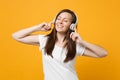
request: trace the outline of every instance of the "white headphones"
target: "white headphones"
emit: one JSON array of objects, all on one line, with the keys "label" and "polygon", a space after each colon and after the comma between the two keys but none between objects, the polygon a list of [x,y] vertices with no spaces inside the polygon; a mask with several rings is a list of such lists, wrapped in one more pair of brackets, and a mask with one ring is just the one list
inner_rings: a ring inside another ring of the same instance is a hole
[{"label": "white headphones", "polygon": [[76,28],[78,23],[78,19],[76,15],[76,22],[71,24],[70,27],[70,29],[76,32]]},{"label": "white headphones", "polygon": [[[71,24],[70,26],[70,30],[76,31],[76,27],[78,23],[78,18],[76,14],[75,13],[76,18],[76,22]],[[53,21],[54,24],[55,22],[56,16]]]}]

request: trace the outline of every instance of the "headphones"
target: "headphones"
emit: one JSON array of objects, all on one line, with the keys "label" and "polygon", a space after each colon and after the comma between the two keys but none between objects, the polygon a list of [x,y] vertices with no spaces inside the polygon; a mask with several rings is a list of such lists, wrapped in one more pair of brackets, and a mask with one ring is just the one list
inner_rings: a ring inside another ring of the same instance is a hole
[{"label": "headphones", "polygon": [[[76,18],[76,22],[71,24],[70,26],[70,30],[77,32],[76,31],[76,27],[78,23],[78,18],[76,14],[75,13]],[[55,23],[56,17],[53,19],[53,23]]]}]

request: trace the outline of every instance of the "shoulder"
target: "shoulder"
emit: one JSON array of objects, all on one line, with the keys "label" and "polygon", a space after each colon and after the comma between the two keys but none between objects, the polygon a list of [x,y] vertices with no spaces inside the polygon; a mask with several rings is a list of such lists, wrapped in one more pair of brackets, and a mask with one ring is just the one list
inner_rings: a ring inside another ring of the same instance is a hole
[{"label": "shoulder", "polygon": [[47,40],[48,36],[46,35],[38,35],[38,38],[40,42],[46,40]]},{"label": "shoulder", "polygon": [[48,37],[47,35],[40,35],[38,36],[39,40],[39,46],[42,48],[44,48],[46,44]]}]

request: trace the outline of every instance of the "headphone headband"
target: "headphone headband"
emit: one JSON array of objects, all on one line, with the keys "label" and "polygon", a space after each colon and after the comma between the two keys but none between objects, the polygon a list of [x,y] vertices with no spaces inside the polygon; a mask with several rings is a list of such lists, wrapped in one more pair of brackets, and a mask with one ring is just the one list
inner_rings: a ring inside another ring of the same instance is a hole
[{"label": "headphone headband", "polygon": [[70,27],[71,30],[75,31],[76,29],[76,27],[78,23],[78,18],[76,14],[74,13],[76,17],[76,22],[71,24]]}]

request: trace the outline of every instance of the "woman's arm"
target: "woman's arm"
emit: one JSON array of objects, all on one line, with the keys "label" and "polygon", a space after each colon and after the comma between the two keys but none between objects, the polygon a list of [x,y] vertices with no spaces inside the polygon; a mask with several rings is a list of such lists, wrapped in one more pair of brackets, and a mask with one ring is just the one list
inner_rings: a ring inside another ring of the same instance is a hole
[{"label": "woman's arm", "polygon": [[84,54],[83,52],[83,56],[86,56],[99,58],[107,56],[107,51],[103,48],[101,46],[90,43],[85,41],[81,41],[80,44],[84,46],[86,48]]},{"label": "woman's arm", "polygon": [[72,32],[70,36],[71,37],[73,41],[77,41],[75,42],[85,47],[85,52],[84,50],[83,56],[95,57],[98,58],[105,57],[107,55],[107,51],[102,47],[99,46],[85,41],[81,39],[80,35],[75,32]]},{"label": "woman's arm", "polygon": [[38,25],[28,28],[18,31],[12,34],[12,37],[16,40],[23,43],[28,44],[35,45],[39,45],[38,36],[39,35],[32,35],[31,33],[38,31],[41,31],[39,30],[43,31],[47,31],[51,29],[51,27],[52,23],[50,22],[49,24],[45,23],[42,23]]}]

